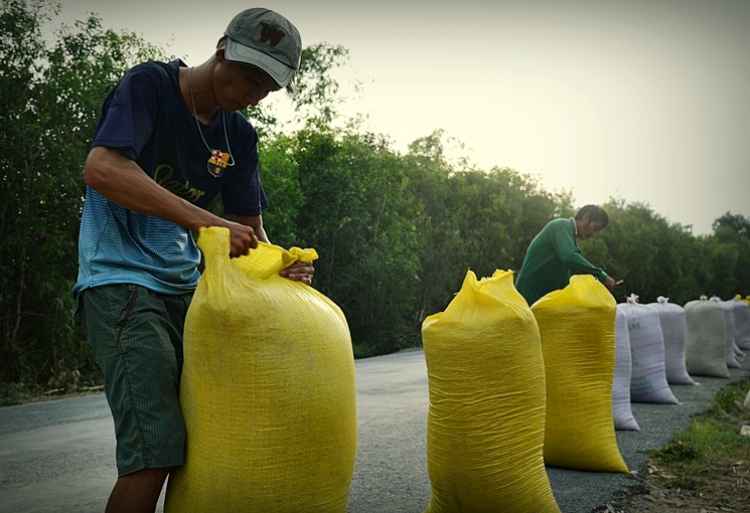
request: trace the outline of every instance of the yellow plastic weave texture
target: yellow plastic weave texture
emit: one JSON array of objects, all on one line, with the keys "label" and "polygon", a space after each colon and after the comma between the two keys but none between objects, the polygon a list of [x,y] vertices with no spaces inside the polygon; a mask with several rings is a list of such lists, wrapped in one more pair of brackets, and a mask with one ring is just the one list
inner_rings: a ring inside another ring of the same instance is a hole
[{"label": "yellow plastic weave texture", "polygon": [[565,289],[552,292],[537,301],[531,308],[537,320],[541,336],[547,388],[547,411],[544,450],[544,458],[547,465],[582,470],[628,473],[628,469],[619,451],[615,434],[612,407],[612,391],[615,363],[616,346],[615,342],[616,302],[607,289],[591,275],[575,275]]},{"label": "yellow plastic weave texture", "polygon": [[188,312],[184,337],[185,360],[181,386],[181,404],[188,434],[185,466],[170,474],[164,511],[179,513],[208,512],[298,513],[345,512],[356,455],[356,405],[354,363],[348,327],[343,313],[333,302],[309,286],[280,277],[277,273],[296,259],[310,261],[317,257],[314,250],[285,249],[263,243],[244,257],[229,260],[229,231],[224,228],[201,229],[198,244],[205,258],[205,269]]},{"label": "yellow plastic weave texture", "polygon": [[556,513],[560,511],[552,493],[543,460],[545,409],[545,382],[539,334],[534,317],[522,296],[514,289],[512,273],[497,270],[491,278],[478,281],[474,273],[469,271],[459,292],[444,312],[429,317],[423,322],[422,332],[429,384],[429,411],[427,433],[427,461],[432,493],[426,513],[491,512],[518,513]]}]

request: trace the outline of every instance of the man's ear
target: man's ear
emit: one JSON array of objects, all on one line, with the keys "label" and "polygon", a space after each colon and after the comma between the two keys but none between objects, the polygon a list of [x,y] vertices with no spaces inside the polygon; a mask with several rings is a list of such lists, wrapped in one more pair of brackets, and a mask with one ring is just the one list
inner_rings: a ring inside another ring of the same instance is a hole
[{"label": "man's ear", "polygon": [[586,213],[582,216],[581,220],[584,225],[588,225],[589,223],[589,213]]},{"label": "man's ear", "polygon": [[223,44],[217,48],[215,52],[215,56],[218,61],[222,63],[225,62],[225,51],[226,47],[225,44]]}]

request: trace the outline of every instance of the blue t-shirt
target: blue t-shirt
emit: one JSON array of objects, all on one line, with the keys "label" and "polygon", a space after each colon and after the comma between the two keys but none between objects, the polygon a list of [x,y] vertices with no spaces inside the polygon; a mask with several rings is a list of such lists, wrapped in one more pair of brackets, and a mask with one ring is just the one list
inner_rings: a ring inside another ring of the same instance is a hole
[{"label": "blue t-shirt", "polygon": [[[183,100],[178,81],[180,60],[167,63],[150,62],[136,66],[127,73],[105,101],[92,145],[118,149],[122,155],[135,161],[147,175],[164,188],[202,208],[206,208],[217,194],[221,194],[225,212],[243,216],[259,216],[268,205],[258,174],[257,134],[249,122],[238,113],[219,112],[210,126],[200,125],[208,145],[224,154],[211,153],[202,140],[194,117]],[[176,294],[192,291],[198,283],[200,255],[189,230],[159,218],[131,211],[108,201],[93,189],[87,187],[79,236],[79,277],[72,291],[74,296],[87,288],[108,284],[129,283],[141,285],[159,293]],[[235,166],[227,166],[229,152],[234,160]],[[225,138],[225,121],[229,147]]]}]

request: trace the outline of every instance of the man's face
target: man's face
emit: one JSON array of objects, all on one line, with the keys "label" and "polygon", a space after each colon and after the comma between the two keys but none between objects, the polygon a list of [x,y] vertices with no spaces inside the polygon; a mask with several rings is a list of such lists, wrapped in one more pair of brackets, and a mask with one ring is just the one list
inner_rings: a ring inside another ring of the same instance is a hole
[{"label": "man's face", "polygon": [[580,239],[583,240],[596,236],[602,229],[601,223],[597,222],[589,222],[586,218],[586,222],[582,223],[579,227],[578,234]]},{"label": "man's face", "polygon": [[272,78],[264,72],[252,66],[228,61],[222,59],[221,71],[215,75],[215,87],[218,104],[227,112],[234,112],[243,110],[249,106],[255,106],[271,92],[278,91],[280,88]]}]

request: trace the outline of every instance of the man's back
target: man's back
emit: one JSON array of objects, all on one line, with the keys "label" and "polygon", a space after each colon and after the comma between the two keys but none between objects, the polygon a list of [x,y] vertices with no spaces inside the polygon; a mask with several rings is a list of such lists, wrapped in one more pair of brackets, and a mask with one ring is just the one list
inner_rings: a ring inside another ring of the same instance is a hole
[{"label": "man's back", "polygon": [[571,274],[591,274],[601,280],[606,279],[606,273],[591,264],[581,255],[575,240],[576,234],[576,224],[574,218],[560,218],[549,222],[532,241],[527,251],[523,264],[516,281],[516,288],[527,301],[530,306],[540,298],[552,291],[565,288],[568,284]]}]

